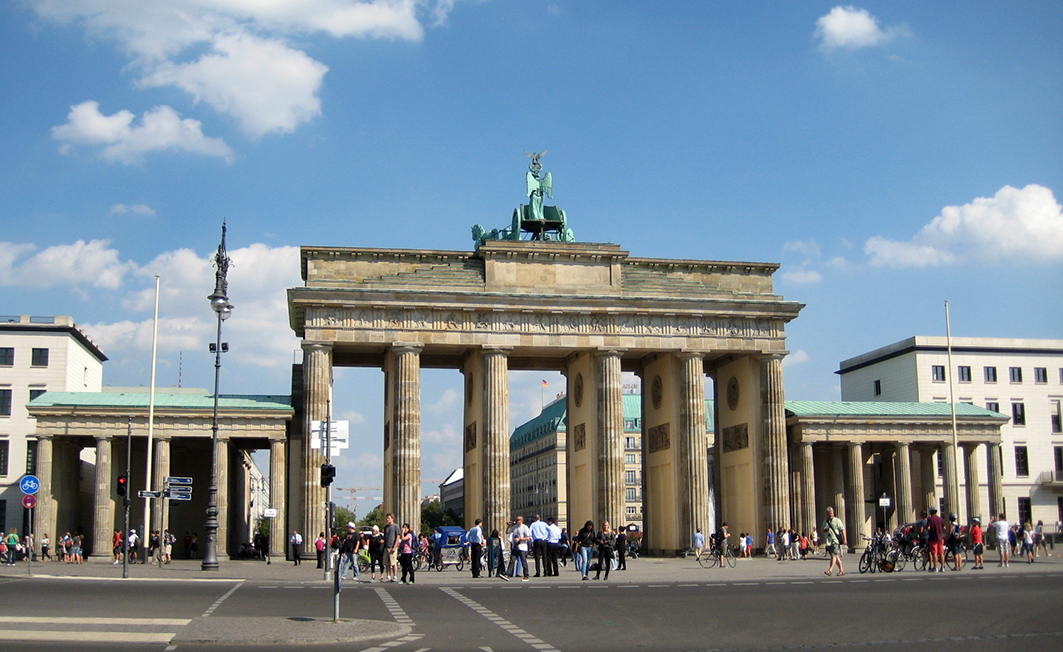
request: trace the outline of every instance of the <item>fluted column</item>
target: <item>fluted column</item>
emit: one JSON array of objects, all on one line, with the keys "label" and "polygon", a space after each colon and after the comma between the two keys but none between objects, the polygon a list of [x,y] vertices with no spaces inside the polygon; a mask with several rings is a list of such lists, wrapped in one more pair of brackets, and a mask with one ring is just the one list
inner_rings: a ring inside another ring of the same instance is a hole
[{"label": "fluted column", "polygon": [[[685,542],[692,539],[696,528],[701,528],[703,532],[709,532],[709,498],[706,438],[706,423],[703,355],[694,353],[683,353],[678,356],[680,367],[679,400],[679,457],[682,474],[679,480],[679,541]],[[621,405],[621,436],[623,426]]]},{"label": "fluted column", "polygon": [[[154,456],[152,477],[154,491],[163,491],[166,477],[170,475],[170,466],[171,462],[169,438],[155,438],[153,449]],[[152,530],[161,532],[168,528],[168,500],[162,499],[155,503],[151,512],[152,516]]]},{"label": "fluted column", "polygon": [[848,518],[846,507],[847,502],[846,497],[846,487],[844,479],[845,459],[846,456],[840,447],[833,447],[829,449],[828,455],[830,460],[831,480],[831,484],[833,491],[833,504],[835,515],[840,518]]},{"label": "fluted column", "polygon": [[[943,473],[944,511],[946,515],[952,513],[959,515],[959,509],[958,480],[956,460],[956,449],[950,441],[942,445],[940,453],[943,457]],[[964,522],[962,518],[960,522]]]},{"label": "fluted column", "polygon": [[270,444],[270,507],[277,510],[277,516],[270,520],[269,549],[269,556],[285,557],[286,530],[286,491],[286,442],[282,440],[272,440]]},{"label": "fluted column", "polygon": [[978,444],[974,443],[963,443],[965,468],[966,506],[967,510],[966,521],[969,522],[972,517],[981,517],[980,482],[977,459]]},{"label": "fluted column", "polygon": [[613,526],[622,523],[625,511],[622,380],[621,373],[620,352],[613,350],[599,351],[596,358],[597,368],[597,418],[598,422],[597,451],[598,474],[596,479],[597,499],[596,525],[607,519]]},{"label": "fluted column", "polygon": [[40,482],[40,487],[37,494],[37,506],[34,511],[34,549],[39,553],[42,534],[47,532],[55,542],[55,502],[53,492],[53,443],[51,437],[37,436],[36,474]]},{"label": "fluted column", "polygon": [[106,557],[111,556],[114,520],[114,504],[112,498],[112,438],[108,436],[96,437],[96,457],[94,503],[93,542],[92,557]]},{"label": "fluted column", "polygon": [[409,523],[414,532],[420,532],[420,487],[421,483],[420,462],[420,355],[423,344],[401,343],[393,346],[391,351],[395,354],[394,409],[391,445],[394,449],[393,467],[393,482],[395,501],[396,517],[400,523]]},{"label": "fluted column", "polygon": [[[789,522],[790,515],[789,494],[787,490],[788,478],[788,463],[786,437],[782,360],[782,355],[772,355],[760,360],[761,394],[764,439],[763,444],[762,474],[763,478],[764,521],[761,525],[765,528],[777,528]],[[763,532],[756,537],[761,540]]]},{"label": "fluted column", "polygon": [[482,511],[485,531],[490,532],[493,528],[503,532],[511,514],[510,458],[508,402],[508,349],[490,347],[483,350],[482,395],[483,426],[482,431]]},{"label": "fluted column", "polygon": [[866,515],[863,472],[864,468],[864,456],[862,444],[858,442],[847,442],[847,468],[849,479],[847,495],[847,511],[846,524],[848,531],[849,548],[863,547],[861,536],[866,532]]},{"label": "fluted column", "polygon": [[332,347],[330,343],[316,342],[303,342],[304,414],[306,419],[303,428],[305,435],[303,455],[303,505],[301,526],[303,539],[302,556],[314,555],[311,545],[318,533],[326,530],[326,509],[325,490],[320,483],[320,468],[325,460],[322,448],[311,448],[311,421],[326,421],[332,392]]},{"label": "fluted column", "polygon": [[936,490],[936,470],[933,455],[935,449],[929,448],[924,448],[920,450],[921,458],[921,488],[923,499],[923,510],[929,511],[929,507],[938,505]]},{"label": "fluted column", "polygon": [[989,497],[992,513],[990,516],[995,517],[1000,514],[1004,513],[1002,472],[1001,444],[999,442],[987,444],[989,455],[988,463],[989,485]]},{"label": "fluted column", "polygon": [[229,542],[229,455],[230,439],[219,437],[217,442],[215,463],[217,483],[218,525],[216,544],[216,553],[220,559],[231,553]]},{"label": "fluted column", "polygon": [[895,446],[896,457],[895,470],[897,492],[896,501],[896,512],[899,525],[915,522],[914,512],[911,468],[910,447],[907,442],[898,442]]},{"label": "fluted column", "polygon": [[802,465],[801,520],[800,528],[802,532],[811,532],[816,529],[817,520],[816,509],[815,479],[814,462],[814,451],[812,442],[802,441],[800,445]]}]

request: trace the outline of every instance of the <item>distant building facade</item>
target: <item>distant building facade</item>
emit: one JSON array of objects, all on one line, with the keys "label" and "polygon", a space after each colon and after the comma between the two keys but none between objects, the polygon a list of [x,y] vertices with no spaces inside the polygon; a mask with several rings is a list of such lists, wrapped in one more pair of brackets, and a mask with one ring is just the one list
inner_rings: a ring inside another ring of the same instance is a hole
[{"label": "distant building facade", "polygon": [[37,473],[37,454],[36,420],[28,414],[26,404],[46,392],[97,392],[101,389],[103,362],[107,360],[101,348],[67,316],[0,315],[0,531],[7,532],[14,526],[23,535],[28,526],[28,511],[22,507],[22,494],[17,484],[26,473]]},{"label": "distant building facade", "polygon": [[439,486],[441,507],[444,514],[449,511],[457,514],[460,518],[464,519],[464,469],[459,467],[450,474]]},{"label": "distant building facade", "polygon": [[[1057,523],[1063,519],[1063,340],[1039,340],[988,338],[952,338],[952,366],[949,362],[946,338],[916,336],[841,362],[840,371],[843,401],[912,401],[948,403],[950,399],[950,380],[955,402],[972,404],[1010,417],[1001,430],[1001,445],[983,450],[967,450],[967,465],[973,464],[981,505],[1006,513],[1010,521]],[[944,495],[944,477],[954,463],[936,450],[925,477],[936,478],[937,496]],[[999,496],[994,495],[993,479],[999,475]],[[980,514],[961,514],[965,517],[979,515],[984,519],[991,514],[988,508]]]}]

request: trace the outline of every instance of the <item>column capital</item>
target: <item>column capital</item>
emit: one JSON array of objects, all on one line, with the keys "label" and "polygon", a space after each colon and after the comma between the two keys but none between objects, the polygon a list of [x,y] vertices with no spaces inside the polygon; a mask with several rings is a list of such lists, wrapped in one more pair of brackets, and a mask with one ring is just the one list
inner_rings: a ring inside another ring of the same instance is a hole
[{"label": "column capital", "polygon": [[417,342],[393,342],[390,348],[395,354],[419,354],[424,348],[424,344]]},{"label": "column capital", "polygon": [[99,434],[93,436],[97,443],[104,441],[108,441],[109,442],[115,438],[114,435],[108,434]]},{"label": "column capital", "polygon": [[303,351],[330,350],[333,348],[333,342],[323,341],[303,340],[301,343],[301,347]]},{"label": "column capital", "polygon": [[619,357],[625,353],[627,349],[623,347],[600,347],[594,350],[594,355],[597,357]]},{"label": "column capital", "polygon": [[700,360],[704,360],[705,352],[701,351],[691,350],[682,350],[673,354],[681,360],[685,360],[695,358]]},{"label": "column capital", "polygon": [[508,356],[513,350],[513,348],[499,345],[485,345],[481,347],[481,353],[484,355],[497,355]]},{"label": "column capital", "polygon": [[786,350],[782,351],[760,353],[755,356],[757,360],[764,362],[777,361],[781,362],[790,352]]}]

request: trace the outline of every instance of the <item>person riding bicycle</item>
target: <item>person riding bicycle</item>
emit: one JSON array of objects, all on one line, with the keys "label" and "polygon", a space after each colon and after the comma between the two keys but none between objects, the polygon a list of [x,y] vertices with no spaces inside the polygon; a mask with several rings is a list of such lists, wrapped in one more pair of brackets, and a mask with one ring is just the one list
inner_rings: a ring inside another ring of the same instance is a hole
[{"label": "person riding bicycle", "polygon": [[722,561],[726,553],[727,540],[730,536],[728,530],[728,525],[725,521],[719,530],[714,534],[714,546],[717,554],[720,556],[721,562],[718,566],[722,569],[724,565]]}]

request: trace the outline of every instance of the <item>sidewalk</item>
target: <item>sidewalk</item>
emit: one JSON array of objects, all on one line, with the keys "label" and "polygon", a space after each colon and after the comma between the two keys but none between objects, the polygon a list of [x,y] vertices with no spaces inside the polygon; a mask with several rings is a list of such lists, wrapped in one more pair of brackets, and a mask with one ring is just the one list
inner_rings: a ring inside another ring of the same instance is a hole
[{"label": "sidewalk", "polygon": [[[611,571],[609,581],[617,583],[712,581],[768,581],[782,579],[807,579],[822,577],[829,563],[823,556],[810,556],[807,560],[780,562],[762,557],[737,560],[736,568],[704,569],[691,557],[687,559],[644,557],[628,561],[628,571]],[[202,571],[200,560],[176,560],[162,567],[149,564],[129,564],[128,581],[226,581],[239,580],[274,583],[302,583],[325,582],[324,573],[312,560],[297,566],[291,562],[277,561],[270,564],[261,561],[239,560],[220,560],[218,571]],[[32,566],[33,577],[65,578],[122,579],[123,566],[107,560],[91,560],[79,565],[56,562],[35,562]],[[968,563],[960,573],[998,573],[1021,574],[1036,572],[1063,572],[1063,547],[1048,557],[1041,556],[1032,564],[1013,560],[1009,568],[999,568],[995,551],[986,555],[985,570],[973,571]],[[443,571],[423,570],[416,573],[417,584],[429,586],[497,582],[496,578],[473,579],[467,564],[461,572],[447,566]],[[530,584],[568,584],[581,582],[581,577],[571,562],[555,577],[531,578]],[[0,566],[0,577],[27,577],[27,563],[21,562],[15,566]],[[847,577],[858,575],[859,554],[848,554],[843,557]],[[344,589],[369,585],[367,573],[360,584],[349,578],[343,584]],[[915,575],[914,569],[909,565],[899,576]],[[876,573],[864,577],[878,577],[890,574]],[[531,575],[534,576],[535,563],[530,561]],[[522,584],[517,578],[512,578],[511,583]]]}]

